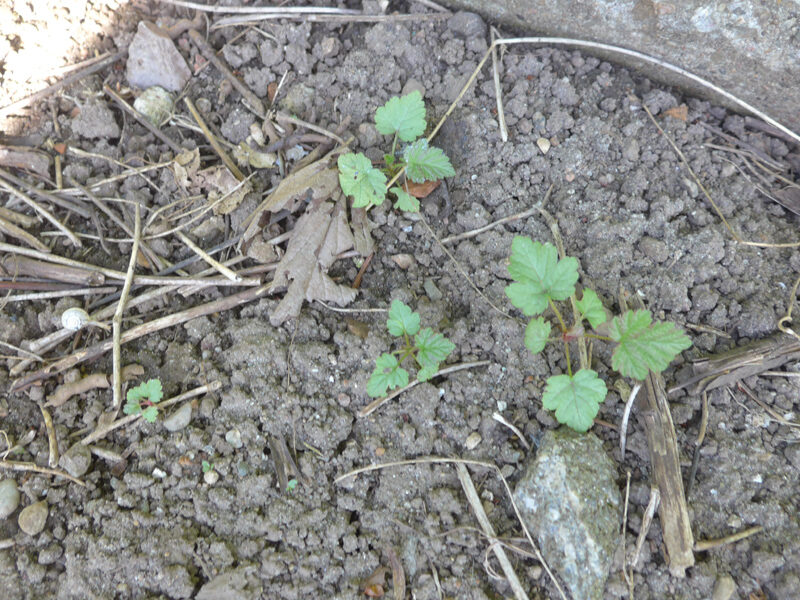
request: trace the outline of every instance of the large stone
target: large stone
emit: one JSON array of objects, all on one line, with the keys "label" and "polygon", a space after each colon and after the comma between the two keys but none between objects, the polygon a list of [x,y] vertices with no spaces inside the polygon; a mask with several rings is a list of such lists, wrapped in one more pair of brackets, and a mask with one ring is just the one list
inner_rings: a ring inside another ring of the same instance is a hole
[{"label": "large stone", "polygon": [[557,572],[570,590],[571,597],[586,600],[601,600],[619,537],[621,514],[621,495],[615,481],[617,473],[613,463],[604,450],[601,441],[592,433],[580,434],[563,427],[559,430],[546,432],[535,458],[531,459],[515,490],[515,499],[525,523],[538,541],[543,555],[549,566]]},{"label": "large stone", "polygon": [[177,49],[166,31],[147,21],[141,21],[128,50],[128,55],[126,76],[130,85],[140,88],[148,88],[152,86],[159,86],[167,90],[176,92],[182,90],[192,75],[183,57]]},{"label": "large stone", "polygon": [[[638,51],[664,60],[702,77],[760,109],[795,131],[800,130],[800,86],[794,85],[800,78],[800,54],[797,50],[800,25],[797,15],[800,4],[797,0],[778,2],[709,2],[705,0],[685,0],[681,2],[643,2],[639,0],[589,0],[578,2],[571,0],[440,0],[442,4],[454,9],[472,10],[495,22],[499,22],[520,32],[528,31],[533,35],[567,37],[606,43]],[[634,68],[652,79],[689,90],[694,95],[700,95],[733,107],[731,102],[690,80],[656,65],[614,53],[585,48],[584,53],[600,56]]]}]

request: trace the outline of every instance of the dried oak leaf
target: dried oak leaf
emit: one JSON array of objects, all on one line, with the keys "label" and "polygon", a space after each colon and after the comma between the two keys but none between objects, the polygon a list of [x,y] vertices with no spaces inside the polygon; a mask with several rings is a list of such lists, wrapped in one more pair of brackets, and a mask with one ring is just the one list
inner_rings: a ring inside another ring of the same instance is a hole
[{"label": "dried oak leaf", "polygon": [[346,205],[343,197],[340,193],[337,202],[312,202],[305,213],[299,218],[293,230],[286,252],[276,270],[272,289],[287,287],[286,294],[270,316],[272,326],[278,326],[288,319],[298,316],[304,300],[318,300],[337,303],[340,307],[354,301],[357,291],[347,286],[335,283],[326,273],[335,260],[336,255],[353,247],[354,240],[346,219]]},{"label": "dried oak leaf", "polygon": [[249,181],[239,182],[226,166],[218,165],[197,172],[192,179],[193,186],[207,191],[209,204],[213,205],[213,214],[218,215],[225,215],[235,210],[247,194],[253,189]]},{"label": "dried oak leaf", "polygon": [[[299,203],[307,199],[313,202],[327,199],[338,189],[339,183],[337,170],[329,167],[328,160],[321,159],[289,175],[281,181],[278,186],[258,207],[245,221],[246,229],[242,239],[245,244],[260,231],[260,217],[266,212],[276,213],[284,209],[293,211],[298,207]],[[310,198],[307,198],[309,189],[311,191]]]},{"label": "dried oak leaf", "polygon": [[219,165],[200,170],[200,158],[198,148],[190,151],[185,151],[176,156],[171,166],[177,185],[185,189],[191,189],[194,193],[202,190],[207,192],[209,203],[214,205],[213,210],[214,214],[219,215],[227,214],[235,209],[241,202],[245,195],[251,191],[252,187],[248,181],[241,184],[225,166]]}]

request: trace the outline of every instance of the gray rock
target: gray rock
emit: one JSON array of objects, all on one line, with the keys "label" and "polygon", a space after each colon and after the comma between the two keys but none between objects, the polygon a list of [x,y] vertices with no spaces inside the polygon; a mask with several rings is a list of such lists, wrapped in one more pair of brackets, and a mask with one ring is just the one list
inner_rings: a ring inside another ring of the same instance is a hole
[{"label": "gray rock", "polygon": [[580,434],[563,427],[559,430],[546,432],[535,458],[530,461],[515,490],[515,499],[525,522],[539,542],[543,556],[564,581],[573,597],[588,600],[601,600],[617,543],[620,518],[621,495],[615,481],[616,469],[604,450],[601,441],[592,433]]},{"label": "gray rock", "polygon": [[225,437],[226,441],[235,449],[240,449],[243,445],[241,433],[238,429],[232,429],[227,431]]},{"label": "gray rock", "polygon": [[191,77],[191,72],[184,59],[166,32],[152,23],[141,21],[128,51],[127,69],[126,76],[130,85],[141,88],[146,88],[157,85],[171,91],[180,91],[186,84]]},{"label": "gray rock", "polygon": [[47,518],[49,510],[46,499],[25,507],[20,513],[18,519],[18,523],[21,530],[31,536],[39,534],[44,528]]},{"label": "gray rock", "polygon": [[114,138],[119,137],[120,131],[113,114],[109,108],[104,104],[97,102],[89,102],[81,107],[80,113],[73,120],[71,124],[73,132],[83,137],[91,139],[100,138]]},{"label": "gray rock", "polygon": [[248,574],[254,569],[247,567],[241,567],[236,569],[222,573],[204,585],[197,594],[196,600],[254,600],[261,597],[260,585],[256,582],[249,582]]},{"label": "gray rock", "polygon": [[20,502],[20,495],[15,480],[11,479],[6,479],[0,482],[0,519],[4,519],[11,515],[17,508]]},{"label": "gray rock", "polygon": [[192,415],[192,408],[191,403],[187,402],[165,419],[163,424],[166,429],[171,432],[176,432],[186,427],[190,423]]},{"label": "gray rock", "polygon": [[88,447],[78,442],[68,449],[61,457],[59,463],[61,467],[65,469],[68,473],[74,477],[81,477],[88,471],[92,461],[91,453]]},{"label": "gray rock", "polygon": [[475,37],[485,37],[487,30],[487,26],[481,17],[476,13],[462,11],[455,14],[447,21],[447,28],[457,35],[467,39]]},{"label": "gray rock", "polygon": [[715,584],[712,596],[712,600],[730,600],[736,589],[736,583],[730,575],[722,575],[717,580]]}]

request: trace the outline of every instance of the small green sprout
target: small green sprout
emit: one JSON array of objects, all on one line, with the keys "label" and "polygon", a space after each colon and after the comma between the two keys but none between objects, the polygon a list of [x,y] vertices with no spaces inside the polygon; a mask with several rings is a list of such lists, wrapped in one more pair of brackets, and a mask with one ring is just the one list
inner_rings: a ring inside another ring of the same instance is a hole
[{"label": "small green sprout", "polygon": [[297,479],[293,479],[288,480],[286,487],[286,492],[291,493],[294,491],[297,486],[298,482]]},{"label": "small green sprout", "polygon": [[160,380],[156,379],[151,379],[127,391],[127,401],[122,412],[129,415],[141,414],[142,417],[149,422],[155,422],[158,415],[158,403],[163,399],[163,392]]},{"label": "small green sprout", "polygon": [[214,470],[215,467],[214,463],[212,463],[204,459],[201,463],[202,472],[207,473],[213,470]]},{"label": "small green sprout", "polygon": [[[393,97],[375,112],[376,127],[380,134],[393,136],[391,152],[384,155],[385,168],[376,168],[363,153],[349,153],[340,156],[338,160],[340,186],[345,194],[353,197],[353,207],[369,207],[382,204],[386,197],[387,177],[392,178],[405,169],[405,177],[416,184],[453,176],[455,172],[446,154],[440,149],[429,145],[428,140],[424,138],[416,139],[426,131],[425,106],[419,91],[415,90],[404,97]],[[395,209],[410,212],[419,212],[419,200],[408,192],[407,183],[389,189],[396,197]],[[398,140],[409,143],[398,155],[397,146]]]},{"label": "small green sprout", "polygon": [[420,329],[420,316],[400,300],[394,300],[391,305],[387,322],[387,329],[392,335],[403,339],[404,344],[402,348],[391,353],[383,353],[376,361],[376,366],[367,384],[367,393],[372,397],[386,396],[388,390],[407,385],[409,381],[409,373],[401,366],[405,359],[413,357],[419,367],[417,377],[418,381],[428,381],[439,371],[439,365],[455,348],[454,344],[441,334],[435,333],[428,327]]},{"label": "small green sprout", "polygon": [[[542,244],[520,236],[513,239],[509,271],[514,282],[507,286],[505,291],[511,302],[527,316],[536,317],[526,326],[524,344],[534,354],[541,352],[548,342],[560,339],[564,344],[568,374],[551,376],[547,381],[542,401],[545,408],[555,411],[556,420],[582,433],[589,429],[607,393],[606,385],[592,369],[584,368],[573,374],[570,360],[569,343],[585,337],[618,343],[612,354],[612,367],[624,376],[639,380],[645,379],[649,371],[662,372],[682,350],[692,346],[688,336],[672,322],[653,322],[650,310],[629,310],[610,320],[596,292],[585,288],[581,299],[575,301],[580,317],[579,321],[568,326],[555,302],[574,298],[578,276],[578,260],[572,256],[559,259],[557,249],[551,244]],[[551,338],[552,325],[541,316],[549,308],[554,312],[560,332],[559,336]],[[608,335],[584,332],[584,319],[596,332],[602,328]]]}]

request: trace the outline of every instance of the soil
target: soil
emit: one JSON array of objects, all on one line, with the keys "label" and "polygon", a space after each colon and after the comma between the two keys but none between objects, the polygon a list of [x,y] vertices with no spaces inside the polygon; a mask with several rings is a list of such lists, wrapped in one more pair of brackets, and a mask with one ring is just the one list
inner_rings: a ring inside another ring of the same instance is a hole
[{"label": "soil", "polygon": [[[522,315],[503,316],[485,301],[511,311],[504,294],[511,241],[516,234],[551,241],[548,225],[538,216],[510,222],[449,247],[481,292],[477,295],[416,216],[394,212],[387,203],[370,212],[377,249],[349,315],[308,303],[299,317],[276,328],[268,322],[280,296],[188,322],[123,346],[122,362],[144,364],[147,378],[161,378],[166,398],[218,379],[222,389],[196,400],[190,424],[172,433],[159,422],[117,430],[97,445],[118,453],[132,449],[124,472],[96,456],[82,487],[60,478],[9,471],[24,493],[23,506],[45,498],[50,508],[46,529],[34,537],[18,531],[16,515],[0,522],[0,586],[3,598],[192,598],[214,578],[221,598],[357,598],[393,548],[405,570],[407,597],[485,599],[512,596],[505,581],[492,578],[483,567],[487,548],[451,466],[424,464],[381,469],[335,483],[334,479],[358,467],[428,456],[461,457],[493,462],[513,484],[525,464],[526,450],[512,431],[491,418],[498,410],[533,442],[558,423],[540,403],[545,377],[567,369],[557,348],[534,357],[524,348]],[[664,374],[668,386],[690,376],[690,358],[770,335],[785,312],[800,265],[798,249],[745,246],[733,240],[675,153],[642,109],[643,102],[683,153],[730,223],[746,239],[765,243],[797,240],[800,219],[761,193],[734,152],[707,146],[729,144],[707,127],[717,128],[781,162],[797,161],[798,147],[745,126],[744,118],[579,51],[517,46],[504,53],[500,78],[510,140],[501,141],[491,69],[485,68],[434,141],[450,156],[457,173],[423,202],[422,213],[440,238],[472,230],[540,203],[553,186],[546,207],[558,221],[568,254],[579,257],[583,285],[594,288],[612,308],[621,289],[640,294],[655,315],[686,327],[694,343]],[[430,123],[442,116],[487,49],[487,30],[479,20],[426,17],[434,11],[414,2],[392,8],[421,18],[373,24],[266,21],[254,28],[228,27],[212,31],[209,41],[260,98],[288,72],[277,101],[301,118],[333,131],[348,117],[356,149],[379,161],[387,145],[372,124],[375,108],[406,89],[423,88]],[[669,575],[657,517],[634,570],[636,598],[710,599],[716,582],[729,574],[737,586],[732,598],[800,598],[800,448],[797,430],[776,422],[738,388],[710,392],[708,428],[689,505],[695,539],[720,538],[759,524],[762,533],[698,554],[685,580]],[[102,95],[102,82],[124,85],[124,70],[112,67],[75,84],[28,124],[28,136],[59,137],[81,149],[133,165],[171,158],[169,149]],[[457,346],[449,362],[489,360],[489,367],[465,370],[416,386],[363,419],[356,414],[369,401],[364,389],[376,357],[392,345],[381,312],[397,297],[410,305]],[[598,423],[593,428],[618,466],[620,488],[632,473],[626,547],[634,546],[650,493],[649,458],[643,425],[633,417],[623,460],[617,430]],[[209,66],[195,75],[186,90],[228,141],[238,144],[256,120],[235,92],[220,95],[222,76]],[[5,394],[1,429],[14,441],[35,429],[36,437],[16,459],[48,464],[48,441],[36,401],[60,383],[53,377],[43,390]],[[10,302],[2,308],[2,340],[17,345],[54,331],[63,302]],[[110,390],[95,390],[51,410],[62,451],[93,428],[112,400]],[[164,169],[105,186],[101,194],[163,207],[178,191],[171,171]],[[122,8],[98,43],[102,48],[126,45],[141,18],[170,22],[193,14],[159,3]],[[759,399],[792,421],[800,388],[797,364],[788,365],[790,377],[762,376],[745,381]],[[502,537],[521,534],[501,481],[484,469],[472,472],[493,525]],[[701,397],[682,392],[670,397],[686,478],[700,424]],[[94,241],[82,255],[58,238],[54,252],[125,271],[131,246],[109,243],[110,256]],[[231,293],[229,287],[131,309],[131,324]],[[518,574],[532,598],[557,598],[555,588],[534,560],[511,554]],[[101,158],[67,156],[64,170],[83,183],[124,171]],[[75,109],[91,101],[107,107],[118,131],[97,139]],[[197,242],[207,248],[221,242],[261,200],[256,193]],[[297,487],[282,490],[276,466],[278,437],[284,439],[299,468]],[[201,145],[203,161],[217,161],[199,134],[171,123],[162,131],[188,149]],[[597,418],[618,426],[625,402],[611,390]],[[593,365],[613,389],[609,349],[596,344]],[[607,581],[606,599],[629,597],[619,564]],[[355,280],[360,262],[337,261],[330,273],[343,283]],[[175,262],[191,255],[175,237],[158,247]],[[282,179],[276,169],[259,171],[254,179],[264,191]],[[111,355],[82,367],[85,373],[111,372]],[[184,35],[176,43],[194,70],[196,50]],[[211,462],[219,478],[209,485],[200,465]],[[0,385],[8,391],[10,361],[0,369]],[[91,222],[73,222],[77,232],[96,234]],[[405,269],[392,258],[400,253],[414,258]],[[464,443],[477,431],[482,441],[470,450]],[[70,342],[53,353],[54,358],[73,352]],[[541,137],[552,144],[545,155],[536,143]],[[124,237],[109,222],[107,237]]]}]

